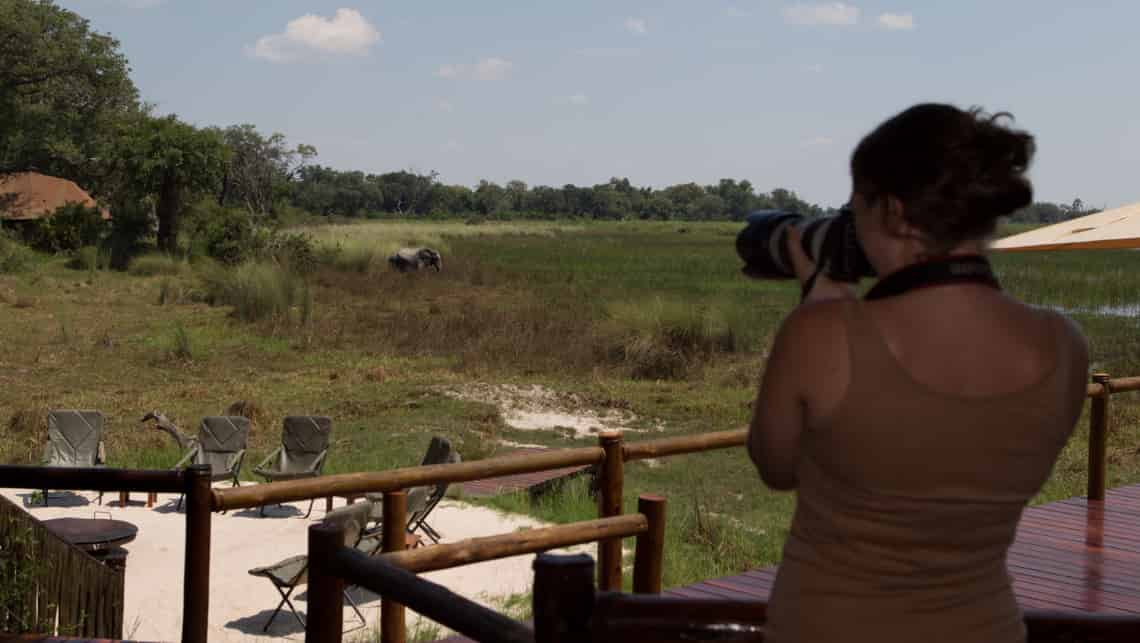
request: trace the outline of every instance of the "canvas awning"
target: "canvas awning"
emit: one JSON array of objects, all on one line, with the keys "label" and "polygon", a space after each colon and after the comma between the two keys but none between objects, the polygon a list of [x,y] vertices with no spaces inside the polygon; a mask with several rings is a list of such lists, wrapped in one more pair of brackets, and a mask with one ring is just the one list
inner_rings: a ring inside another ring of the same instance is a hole
[{"label": "canvas awning", "polygon": [[[80,203],[89,207],[98,207],[96,201],[86,192],[75,183],[69,180],[45,175],[33,172],[21,172],[0,177],[0,218],[7,220],[25,221],[38,219],[52,215],[58,208],[69,203]],[[105,208],[101,208],[102,218],[111,219],[110,214]]]},{"label": "canvas awning", "polygon": [[1027,251],[1038,250],[1115,248],[1120,249],[1140,249],[1140,202],[1129,205],[1077,218],[996,240],[991,247],[994,251]]}]

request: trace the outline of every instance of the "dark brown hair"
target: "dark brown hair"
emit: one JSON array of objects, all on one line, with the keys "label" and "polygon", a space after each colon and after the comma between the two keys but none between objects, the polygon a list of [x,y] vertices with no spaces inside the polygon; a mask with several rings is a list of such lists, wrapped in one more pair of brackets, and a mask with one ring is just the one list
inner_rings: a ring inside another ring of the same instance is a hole
[{"label": "dark brown hair", "polygon": [[1024,131],[1013,130],[997,121],[1013,116],[1004,112],[990,116],[978,108],[965,111],[950,105],[927,103],[913,106],[881,124],[858,144],[851,158],[851,169],[855,190],[871,203],[889,195],[897,197],[903,204],[905,218],[927,236],[930,243],[940,247],[949,248],[963,241],[985,237],[993,233],[997,219],[1029,204],[1032,200],[1032,185],[1024,175],[1036,148],[1033,137]]}]

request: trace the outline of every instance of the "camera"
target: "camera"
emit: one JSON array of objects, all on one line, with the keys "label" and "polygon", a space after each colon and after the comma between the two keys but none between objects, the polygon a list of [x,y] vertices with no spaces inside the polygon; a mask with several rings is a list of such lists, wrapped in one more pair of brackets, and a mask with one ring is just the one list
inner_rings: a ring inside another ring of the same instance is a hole
[{"label": "camera", "polygon": [[834,281],[855,282],[864,277],[872,277],[876,274],[859,243],[855,229],[853,213],[846,205],[834,216],[811,218],[785,210],[761,210],[753,212],[746,218],[747,226],[738,234],[736,242],[737,255],[746,263],[741,272],[750,277],[760,279],[783,279],[796,277],[787,246],[787,233],[793,227],[799,228],[805,253]]}]

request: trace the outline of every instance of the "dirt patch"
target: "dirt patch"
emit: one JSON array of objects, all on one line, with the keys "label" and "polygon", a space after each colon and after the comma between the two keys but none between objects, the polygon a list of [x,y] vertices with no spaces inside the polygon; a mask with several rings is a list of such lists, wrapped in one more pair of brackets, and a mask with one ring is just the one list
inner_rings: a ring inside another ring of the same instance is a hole
[{"label": "dirt patch", "polygon": [[455,398],[494,405],[498,408],[506,425],[519,430],[571,430],[574,437],[588,437],[601,431],[612,430],[637,432],[642,430],[631,426],[639,418],[628,410],[614,408],[599,410],[592,407],[584,397],[570,393],[560,393],[540,385],[506,385],[472,384],[444,389],[444,394]]}]

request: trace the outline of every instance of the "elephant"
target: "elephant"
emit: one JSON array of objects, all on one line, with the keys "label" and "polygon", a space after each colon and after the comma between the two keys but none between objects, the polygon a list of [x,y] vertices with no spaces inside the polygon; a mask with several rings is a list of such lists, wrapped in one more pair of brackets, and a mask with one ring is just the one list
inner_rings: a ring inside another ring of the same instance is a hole
[{"label": "elephant", "polygon": [[442,266],[442,258],[440,253],[430,248],[402,248],[388,258],[389,264],[395,269],[402,272],[418,271],[421,267],[432,266],[439,272]]}]

